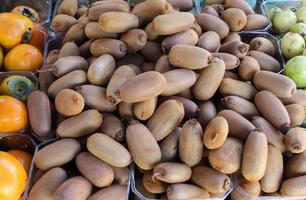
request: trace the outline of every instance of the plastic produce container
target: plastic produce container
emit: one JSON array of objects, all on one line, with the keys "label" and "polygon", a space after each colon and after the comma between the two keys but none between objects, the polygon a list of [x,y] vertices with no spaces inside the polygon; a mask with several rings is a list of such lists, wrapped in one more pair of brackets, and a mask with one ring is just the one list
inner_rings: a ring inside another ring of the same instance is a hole
[{"label": "plastic produce container", "polygon": [[[27,152],[33,155],[34,155],[37,149],[37,146],[35,142],[30,136],[23,134],[2,134],[4,135],[0,135],[0,151],[7,151],[15,149],[25,150]],[[33,168],[33,160],[30,167],[30,168],[28,172],[28,177],[26,191],[25,189],[24,196],[20,199],[26,199],[25,197],[27,193],[28,184],[32,178]]]},{"label": "plastic produce container", "polygon": [[[36,167],[33,159],[31,166],[32,166],[31,175],[28,180],[26,189],[25,193],[24,197],[25,196],[24,200],[30,200],[29,197],[30,192],[32,187],[39,179],[44,173],[44,172]],[[73,159],[73,160],[66,164],[62,166],[66,171],[68,176],[68,178],[75,176],[78,174],[80,174],[77,169],[75,163],[75,159]],[[43,148],[44,147],[55,142],[59,140],[58,138],[56,139],[51,139],[42,143],[37,146],[37,148],[36,152]],[[126,200],[131,199],[129,198],[130,194],[130,190],[131,174],[129,175],[129,179],[127,187],[127,195]],[[80,139],[78,140],[80,143],[82,148],[81,152],[86,150],[83,149],[86,149],[86,140],[84,139]],[[100,189],[93,186],[93,193],[99,190]],[[1,144],[0,142],[0,146],[1,148]]]},{"label": "plastic produce container", "polygon": [[[135,195],[135,199],[138,200],[160,200],[158,199],[152,199],[145,196],[142,192],[137,189],[137,184],[140,179],[141,181],[142,180],[141,178],[139,179],[140,175],[140,172],[138,172],[135,165],[133,164],[131,167],[131,178],[130,176],[131,182],[131,189],[132,191]],[[208,200],[225,200],[231,192],[233,189],[233,185],[232,183],[231,187],[223,197],[217,198],[211,198]],[[199,200],[206,200],[204,199],[196,199]]]},{"label": "plastic produce container", "polygon": [[19,6],[27,6],[32,8],[37,11],[40,17],[40,23],[41,25],[45,25],[49,23],[52,11],[52,1],[50,0],[1,0],[0,3],[0,12],[7,12],[11,11],[14,7]]},{"label": "plastic produce container", "polygon": [[276,58],[279,62],[281,67],[281,71],[278,73],[280,73],[283,71],[285,63],[284,62],[283,56],[282,56],[280,48],[280,44],[278,39],[272,35],[266,32],[250,32],[244,31],[239,33],[243,42],[248,42],[252,39],[256,37],[263,37],[268,39],[274,44],[276,52],[275,50],[275,53],[274,58]]},{"label": "plastic produce container", "polygon": [[[38,78],[37,77],[33,72],[21,71],[12,71],[10,72],[0,72],[0,84],[5,78],[15,75],[19,75],[24,76],[28,78],[33,82],[35,86],[35,90],[38,90],[39,86]],[[23,133],[27,131],[30,127],[29,123],[28,122],[28,127],[27,127],[24,129],[16,133]],[[6,134],[0,132],[0,136],[1,138],[2,134]],[[1,148],[1,144],[0,146]]]}]

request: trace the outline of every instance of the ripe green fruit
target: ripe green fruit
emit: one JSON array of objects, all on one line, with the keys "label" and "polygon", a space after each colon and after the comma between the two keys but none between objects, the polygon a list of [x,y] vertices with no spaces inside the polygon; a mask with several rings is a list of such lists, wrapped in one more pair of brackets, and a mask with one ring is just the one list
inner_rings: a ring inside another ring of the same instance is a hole
[{"label": "ripe green fruit", "polygon": [[302,22],[296,24],[292,26],[291,25],[290,32],[291,32],[300,34],[304,39],[306,42],[306,24]]},{"label": "ripe green fruit", "polygon": [[306,22],[306,7],[301,7],[301,8],[297,10],[296,15],[298,23],[299,22]]},{"label": "ripe green fruit", "polygon": [[297,18],[295,14],[295,13],[290,10],[285,10],[287,11],[282,11],[277,14],[276,15],[273,21],[273,27],[276,31],[280,33],[284,33],[288,32],[292,25],[296,24],[297,22]]},{"label": "ripe green fruit", "polygon": [[275,17],[278,13],[282,11],[282,9],[278,7],[274,7],[270,9],[269,12],[269,17],[271,21],[273,21]]},{"label": "ripe green fruit", "polygon": [[285,34],[281,41],[281,50],[283,55],[288,59],[289,59],[302,54],[305,47],[305,42],[303,37],[297,33],[292,33],[290,32]]},{"label": "ripe green fruit", "polygon": [[287,62],[285,67],[284,74],[293,80],[294,80],[298,88],[306,88],[306,56],[297,56],[291,59]]}]

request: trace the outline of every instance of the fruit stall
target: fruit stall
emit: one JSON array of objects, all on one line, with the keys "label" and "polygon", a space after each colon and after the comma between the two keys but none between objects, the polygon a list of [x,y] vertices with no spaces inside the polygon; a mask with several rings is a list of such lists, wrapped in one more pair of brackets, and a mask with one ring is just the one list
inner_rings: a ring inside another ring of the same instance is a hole
[{"label": "fruit stall", "polygon": [[0,200],[206,200],[303,200],[306,196],[306,0],[77,0],[0,0]]}]

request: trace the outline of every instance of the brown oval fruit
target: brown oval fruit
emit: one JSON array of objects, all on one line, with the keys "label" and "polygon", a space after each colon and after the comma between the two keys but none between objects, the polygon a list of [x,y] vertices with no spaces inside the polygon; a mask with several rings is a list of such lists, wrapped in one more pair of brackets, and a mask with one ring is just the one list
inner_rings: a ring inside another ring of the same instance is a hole
[{"label": "brown oval fruit", "polygon": [[305,109],[302,105],[298,104],[291,104],[286,106],[285,106],[290,118],[290,123],[291,121],[290,127],[293,127],[301,125],[304,121],[305,117]]},{"label": "brown oval fruit", "polygon": [[249,50],[249,45],[240,41],[229,41],[231,42],[224,43],[218,50],[218,52],[228,53],[234,55],[239,58],[244,58]]},{"label": "brown oval fruit", "polygon": [[252,57],[256,59],[260,66],[261,70],[271,71],[276,73],[280,71],[281,69],[280,63],[273,57],[263,52],[255,50],[250,50],[247,55]]},{"label": "brown oval fruit", "polygon": [[220,148],[211,150],[208,157],[210,165],[216,170],[225,174],[232,174],[236,172],[240,169],[240,165],[242,160],[243,147],[243,143],[239,140],[231,137],[228,137],[225,141],[225,142]]},{"label": "brown oval fruit", "polygon": [[109,33],[102,30],[99,23],[97,22],[91,22],[87,23],[84,30],[85,32],[86,37],[90,39],[108,38],[115,38],[119,35],[116,33]]},{"label": "brown oval fruit", "polygon": [[76,155],[80,152],[81,148],[80,144],[74,139],[61,139],[44,147],[36,153],[34,160],[37,167],[42,170],[47,170],[54,167],[60,166],[67,163],[75,158]]},{"label": "brown oval fruit", "polygon": [[210,194],[208,192],[201,188],[191,184],[187,184],[181,183],[179,184],[174,184],[170,185],[167,189],[167,198],[170,199],[208,199],[210,198]]},{"label": "brown oval fruit", "polygon": [[179,183],[184,182],[190,179],[192,171],[190,167],[188,165],[181,163],[171,162],[167,162],[165,163],[161,163],[155,166],[153,170],[153,174],[152,178],[154,182],[155,179],[157,179],[164,182],[171,183]]},{"label": "brown oval fruit", "polygon": [[77,21],[78,20],[73,17],[65,14],[59,14],[55,16],[52,21],[52,28],[59,32],[67,32]]},{"label": "brown oval fruit", "polygon": [[121,33],[126,32],[131,29],[137,28],[139,25],[139,21],[138,17],[132,14],[123,12],[108,12],[101,14],[99,17],[99,23],[102,30],[103,31],[110,33]]},{"label": "brown oval fruit", "polygon": [[181,68],[192,69],[201,69],[208,66],[211,63],[212,59],[212,55],[206,50],[199,47],[197,47],[189,45],[182,44],[178,44],[171,48],[171,49],[168,56],[169,56],[169,60],[170,64]]},{"label": "brown oval fruit", "polygon": [[144,47],[147,42],[147,35],[144,30],[140,29],[132,29],[125,33],[121,36],[120,40],[126,43],[127,44],[128,52],[129,53],[134,53],[140,50]]},{"label": "brown oval fruit", "polygon": [[249,56],[245,56],[241,61],[239,66],[238,69],[238,73],[240,78],[245,81],[252,81],[255,74],[260,71],[260,66],[259,64],[255,58]]},{"label": "brown oval fruit", "polygon": [[117,58],[121,58],[125,56],[127,52],[127,45],[123,42],[121,40],[106,38],[102,38],[104,39],[98,39],[93,41],[90,46],[90,51],[92,54],[92,55],[96,57],[100,56],[104,54],[109,54]]},{"label": "brown oval fruit", "polygon": [[148,128],[157,142],[161,140],[170,134],[182,121],[184,117],[184,109],[183,105],[180,101],[176,100],[167,100],[158,107],[152,116],[147,123]]},{"label": "brown oval fruit", "polygon": [[161,141],[160,146],[162,157],[161,162],[174,162],[178,157],[178,146],[179,136],[181,132],[181,128],[178,127],[169,135],[164,139]]},{"label": "brown oval fruit", "polygon": [[64,116],[73,116],[79,114],[83,110],[85,103],[84,105],[84,100],[82,96],[78,93],[76,91],[69,89],[63,89],[56,95],[55,100],[55,106],[57,111]]},{"label": "brown oval fruit", "polygon": [[100,129],[102,133],[107,135],[113,139],[119,142],[120,142],[124,141],[125,137],[125,128],[123,123],[118,117],[113,114],[109,113],[103,113],[103,120]]},{"label": "brown oval fruit", "polygon": [[212,15],[205,13],[200,13],[197,18],[196,21],[202,28],[203,31],[215,31],[220,37],[220,39],[224,39],[229,33],[229,26],[221,19],[213,15]]},{"label": "brown oval fruit", "polygon": [[126,132],[126,140],[130,151],[134,161],[138,167],[142,169],[147,170],[153,169],[156,164],[161,160],[161,152],[157,142],[156,141],[147,127],[139,123],[135,123],[128,126]]},{"label": "brown oval fruit", "polygon": [[133,110],[134,113],[136,117],[140,120],[148,120],[153,114],[154,113],[157,106],[157,101],[158,101],[157,97],[153,97],[155,98],[141,102],[135,103]]},{"label": "brown oval fruit", "polygon": [[281,187],[280,191],[283,197],[284,196],[304,196],[306,193],[306,176],[304,175],[305,176],[300,176],[293,178],[287,180],[283,182]]},{"label": "brown oval fruit", "polygon": [[241,169],[242,175],[248,180],[253,182],[254,181],[259,181],[264,176],[267,164],[268,152],[268,144],[267,139],[264,133],[257,131],[252,131],[249,135],[245,143],[243,154],[242,164]]},{"label": "brown oval fruit", "polygon": [[256,37],[251,40],[249,44],[250,44],[250,50],[257,50],[268,54],[272,56],[275,54],[275,47],[273,43],[268,39],[263,37]]},{"label": "brown oval fruit", "polygon": [[75,116],[66,119],[57,126],[56,132],[59,136],[60,137],[80,137],[91,134],[95,131],[101,126],[103,115],[98,112],[97,110],[91,109],[92,110],[87,110]]},{"label": "brown oval fruit", "polygon": [[255,97],[254,101],[257,108],[264,117],[274,126],[278,129],[283,130],[287,129],[290,125],[290,118],[288,113],[285,107],[279,99],[272,93],[266,90],[262,90],[264,91],[260,91]]},{"label": "brown oval fruit", "polygon": [[205,101],[207,102],[202,102],[199,106],[199,111],[197,116],[197,120],[198,120],[202,127],[206,127],[209,122],[210,121],[217,115],[217,111],[215,106],[212,101]]},{"label": "brown oval fruit", "polygon": [[164,90],[166,86],[166,81],[163,75],[158,72],[151,71],[149,72],[145,72],[134,77],[133,77],[125,82],[124,84],[120,86],[119,91],[119,95],[122,100],[127,103],[132,103],[139,102],[151,99],[161,94]]},{"label": "brown oval fruit", "polygon": [[248,100],[253,100],[253,99],[257,93],[257,91],[254,86],[246,82],[241,81],[232,79],[230,78],[224,78],[221,83],[219,87],[219,91],[222,96],[226,96],[230,95],[237,96],[244,98]]},{"label": "brown oval fruit", "polygon": [[296,127],[291,129],[290,129],[285,136],[285,141],[286,149],[292,153],[301,153],[306,150],[306,130],[300,127]]},{"label": "brown oval fruit", "polygon": [[188,121],[184,123],[186,124],[183,125],[181,133],[179,137],[179,156],[181,161],[192,167],[200,163],[201,159],[202,159],[203,151],[204,148],[202,138],[203,140],[203,131],[201,126],[197,120],[195,119],[191,119]]},{"label": "brown oval fruit", "polygon": [[200,76],[192,88],[192,91],[195,98],[199,100],[208,100],[215,94],[218,89],[219,85],[220,85],[224,75],[225,71],[225,64],[221,59],[217,58],[213,58],[212,62],[209,66],[205,68],[200,72]]},{"label": "brown oval fruit", "polygon": [[223,19],[228,25],[230,29],[230,31],[240,31],[243,29],[247,22],[247,17],[245,13],[241,9],[237,8],[228,8],[222,13],[222,17]]},{"label": "brown oval fruit", "polygon": [[112,167],[107,164],[101,160],[91,154],[87,152],[81,152],[76,158],[76,165],[78,169],[84,177],[86,177],[94,186],[99,187],[105,187],[111,185],[114,179],[114,173]]},{"label": "brown oval fruit", "polygon": [[100,199],[107,200],[114,200],[112,199],[121,200],[125,200],[127,196],[127,188],[126,186],[122,186],[117,184],[114,184],[114,185],[104,188],[91,195],[88,199],[89,200],[102,200]]},{"label": "brown oval fruit", "polygon": [[221,147],[224,143],[225,142],[229,131],[228,128],[229,128],[226,119],[220,116],[216,116],[218,117],[214,117],[207,125],[204,132],[203,142],[205,146],[209,149],[217,149]]},{"label": "brown oval fruit", "polygon": [[295,94],[297,89],[294,81],[286,76],[272,72],[268,71],[260,71],[255,74],[253,81],[255,87],[259,90],[268,90],[272,92],[278,97],[288,98],[294,95]]},{"label": "brown oval fruit", "polygon": [[247,22],[243,29],[243,30],[247,31],[263,29],[269,25],[270,21],[266,16],[259,14],[249,14],[251,15],[247,15]]},{"label": "brown oval fruit", "polygon": [[87,150],[95,156],[114,167],[125,167],[129,165],[132,162],[131,155],[127,149],[122,145],[111,138],[110,137],[100,133],[96,133],[88,137],[87,142]]},{"label": "brown oval fruit", "polygon": [[[54,199],[57,200],[68,200],[72,199],[77,200],[82,200],[87,199],[90,195],[92,191],[92,186],[90,182],[85,178],[81,176],[78,176],[70,178],[60,185],[56,190],[54,195]],[[78,189],[81,188],[83,189]]]}]

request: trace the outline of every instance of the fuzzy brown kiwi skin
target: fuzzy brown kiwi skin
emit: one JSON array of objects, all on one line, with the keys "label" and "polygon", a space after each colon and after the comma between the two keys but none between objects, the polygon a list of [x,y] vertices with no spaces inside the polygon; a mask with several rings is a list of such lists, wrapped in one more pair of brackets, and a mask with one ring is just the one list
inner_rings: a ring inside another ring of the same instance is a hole
[{"label": "fuzzy brown kiwi skin", "polygon": [[250,42],[250,49],[252,50],[256,50],[261,51],[268,54],[272,56],[275,55],[275,47],[273,43],[270,40],[263,37],[255,37],[257,38],[253,38]]},{"label": "fuzzy brown kiwi skin", "polygon": [[260,67],[256,59],[252,57],[248,56],[245,56],[242,60],[238,68],[238,72],[239,76],[242,80],[248,81],[252,81],[256,73],[260,71]]},{"label": "fuzzy brown kiwi skin", "polygon": [[204,13],[210,14],[215,16],[218,17],[219,17],[219,14],[218,13],[213,7],[209,6],[205,6],[202,10],[201,12]]},{"label": "fuzzy brown kiwi skin", "polygon": [[288,113],[285,107],[282,103],[273,93],[266,90],[263,90],[256,94],[255,99],[254,101],[257,108],[262,115],[273,125],[278,129],[285,132],[289,129],[290,123],[290,118]]},{"label": "fuzzy brown kiwi skin", "polygon": [[242,58],[246,56],[248,51],[249,51],[249,45],[240,41],[232,41],[224,44],[219,48],[218,52],[228,53],[234,55],[239,58]]},{"label": "fuzzy brown kiwi skin", "polygon": [[206,13],[200,13],[197,18],[196,21],[202,27],[203,31],[214,31],[218,33],[221,39],[224,39],[229,33],[229,28],[227,24],[224,21],[217,17]]},{"label": "fuzzy brown kiwi skin", "polygon": [[226,70],[229,70],[237,68],[240,64],[240,59],[237,57],[231,54],[227,53],[212,53],[213,56],[218,58],[222,59],[225,63]]},{"label": "fuzzy brown kiwi skin", "polygon": [[285,140],[286,149],[292,153],[302,153],[306,148],[306,133],[304,129],[300,127],[296,127],[291,129],[286,133]]},{"label": "fuzzy brown kiwi skin", "polygon": [[230,29],[230,31],[241,31],[246,24],[247,22],[247,17],[246,15],[241,9],[237,8],[228,8],[222,13],[222,17],[225,22],[229,25]]}]

